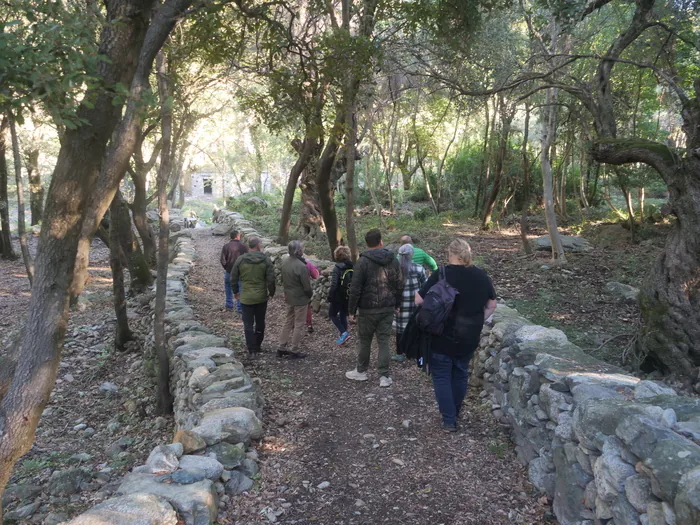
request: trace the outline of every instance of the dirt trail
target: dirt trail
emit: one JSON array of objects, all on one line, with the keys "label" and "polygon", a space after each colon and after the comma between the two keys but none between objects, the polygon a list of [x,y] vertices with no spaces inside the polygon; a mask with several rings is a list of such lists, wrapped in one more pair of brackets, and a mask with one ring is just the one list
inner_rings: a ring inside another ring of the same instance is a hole
[{"label": "dirt trail", "polygon": [[477,391],[470,394],[460,432],[452,436],[439,431],[439,417],[431,384],[412,363],[392,364],[393,387],[380,390],[376,370],[370,368],[370,382],[357,384],[343,377],[355,364],[355,340],[340,348],[334,344],[335,330],[323,312],[314,315],[316,333],[305,335],[304,346],[310,357],[301,361],[279,361],[274,354],[282,322],[281,293],[274,298],[268,308],[266,338],[260,358],[249,360],[244,349],[241,316],[224,310],[223,273],[218,263],[220,248],[226,240],[212,236],[208,230],[195,230],[198,260],[190,278],[189,297],[199,318],[237,349],[249,372],[260,382],[265,398],[265,436],[260,446],[261,476],[251,492],[230,500],[218,522],[244,524],[260,520],[288,524],[473,524],[542,523],[547,507],[541,504],[523,469],[517,461],[508,438],[486,410],[481,409]]}]

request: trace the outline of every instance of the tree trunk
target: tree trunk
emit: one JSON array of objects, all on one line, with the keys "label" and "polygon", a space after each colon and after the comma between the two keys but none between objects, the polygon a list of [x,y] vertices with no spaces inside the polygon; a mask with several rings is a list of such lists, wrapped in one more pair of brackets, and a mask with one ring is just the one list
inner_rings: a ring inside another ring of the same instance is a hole
[{"label": "tree trunk", "polygon": [[[143,252],[134,235],[132,228],[131,216],[128,205],[124,200],[120,191],[117,191],[111,207],[111,225],[116,225],[117,236],[121,249],[125,256],[128,266],[130,277],[130,294],[135,295],[144,292],[147,288],[153,284],[153,279],[150,269]],[[110,249],[114,237],[110,235]]]},{"label": "tree trunk", "polygon": [[485,128],[483,141],[481,165],[477,187],[477,191],[475,199],[475,206],[473,216],[477,218],[480,214],[480,204],[482,191],[485,191],[484,184],[485,176],[485,172],[488,168],[488,160],[489,128],[490,124],[489,107],[488,99],[485,100]]},{"label": "tree trunk", "polygon": [[9,119],[4,117],[0,126],[0,248],[2,248],[2,258],[7,259],[15,259],[16,255],[13,248],[11,240],[11,233],[9,217],[8,182],[8,172],[6,156],[6,131],[9,124]]},{"label": "tree trunk", "polygon": [[506,158],[511,125],[514,115],[514,105],[507,106],[504,99],[503,95],[499,93],[499,106],[501,114],[501,126],[499,139],[499,143],[494,171],[494,182],[486,204],[481,226],[481,230],[487,230],[491,221],[492,214],[500,189]]},{"label": "tree trunk", "polygon": [[30,196],[31,226],[41,223],[43,212],[44,190],[41,179],[41,174],[38,163],[40,153],[39,149],[32,149],[26,153],[26,166],[28,177]]},{"label": "tree trunk", "polygon": [[112,275],[112,281],[113,299],[116,319],[115,338],[115,349],[120,351],[124,349],[125,344],[134,338],[128,324],[127,309],[124,282],[124,276],[122,262],[122,250],[120,238],[121,221],[118,219],[121,213],[122,203],[121,193],[117,192],[110,207],[110,228],[109,232],[110,244],[110,263]]},{"label": "tree trunk", "polygon": [[301,190],[301,202],[299,224],[299,229],[303,237],[309,239],[315,238],[324,228],[324,222],[320,204],[320,200],[316,178],[316,173],[318,161],[317,151],[314,151],[311,156],[303,173],[301,179],[299,186]]},{"label": "tree trunk", "polygon": [[[345,146],[346,160],[346,177],[345,181],[346,201],[346,230],[348,245],[350,249],[352,260],[356,261],[359,256],[355,223],[354,219],[355,203],[354,196],[355,174],[357,133],[357,129],[354,79],[349,72],[346,89],[349,92],[345,95],[348,100],[345,127],[346,125],[347,133]],[[381,221],[381,210],[379,210],[379,216]],[[348,6],[348,17],[349,15],[349,4]]]},{"label": "tree trunk", "polygon": [[318,163],[317,177],[317,181],[320,203],[331,253],[340,245],[341,238],[334,201],[334,188],[330,181],[338,149],[343,136],[344,123],[345,119],[345,111],[342,106],[337,108],[335,121],[332,129]]},{"label": "tree trunk", "polygon": [[541,152],[541,161],[543,177],[545,212],[547,227],[550,238],[552,250],[552,258],[565,265],[566,259],[558,229],[554,203],[552,172],[550,157],[550,149],[555,137],[556,131],[556,112],[557,92],[556,88],[548,88],[546,95],[546,105],[543,112],[544,122],[544,135],[542,139]]},{"label": "tree trunk", "polygon": [[642,186],[638,188],[638,204],[639,210],[640,224],[645,222],[644,214],[645,196],[645,188],[646,187]]},{"label": "tree trunk", "polygon": [[316,147],[317,141],[307,134],[303,142],[299,144],[298,139],[292,144],[298,152],[299,156],[292,168],[288,178],[284,196],[280,226],[278,232],[278,242],[283,245],[287,244],[289,240],[289,233],[294,196],[300,175],[304,172],[308,164],[313,151]]},{"label": "tree trunk", "polygon": [[143,254],[147,263],[150,268],[156,267],[156,246],[154,233],[147,217],[147,206],[146,173],[139,173],[136,169],[131,173],[134,186],[134,199],[131,208],[133,216],[133,221],[139,235],[143,249]]},{"label": "tree trunk", "polygon": [[20,147],[15,122],[9,114],[7,117],[10,122],[11,137],[13,153],[18,207],[18,233],[23,261],[27,272],[28,279],[31,285],[33,282],[33,276],[34,272],[33,261],[29,251],[27,240],[25,225],[25,215],[24,194],[22,174],[22,169],[20,153]]},{"label": "tree trunk", "polygon": [[528,255],[532,253],[532,248],[527,237],[528,231],[528,219],[527,219],[530,203],[530,165],[527,152],[528,148],[530,112],[530,105],[526,101],[525,106],[525,116],[523,136],[522,156],[523,168],[523,196],[522,213],[520,223],[520,233],[524,251]]},{"label": "tree trunk", "polygon": [[173,402],[169,387],[169,358],[165,336],[165,306],[169,257],[169,212],[167,202],[167,185],[170,173],[171,140],[172,128],[172,110],[166,68],[166,59],[162,50],[157,57],[157,75],[159,96],[161,103],[161,115],[162,137],[163,143],[157,180],[158,202],[160,217],[160,226],[158,238],[158,257],[156,287],[154,332],[156,352],[158,359],[158,388],[157,411],[161,414],[172,414]]},{"label": "tree trunk", "polygon": [[[131,85],[144,41],[148,44],[140,60],[148,61],[152,48],[159,48],[188,3],[184,0],[167,0],[156,12],[150,29],[148,23],[154,2],[141,0],[108,0],[98,53],[107,59],[100,62],[96,87],[88,88],[84,100],[92,102],[89,107],[83,104],[78,108],[77,116],[83,125],[65,132],[49,189],[35,265],[35,277],[18,361],[12,381],[0,404],[0,485],[0,499],[15,462],[31,448],[38,422],[55,383],[67,321],[70,288],[73,282],[77,250],[90,198],[102,196],[106,210],[119,182],[110,180],[108,186],[97,188],[97,182],[106,147],[122,112],[121,104],[115,102],[116,92],[103,86]],[[136,104],[133,90],[128,103]]]},{"label": "tree trunk", "polygon": [[628,212],[629,223],[632,243],[637,243],[636,224],[631,192],[627,188],[624,193]]}]

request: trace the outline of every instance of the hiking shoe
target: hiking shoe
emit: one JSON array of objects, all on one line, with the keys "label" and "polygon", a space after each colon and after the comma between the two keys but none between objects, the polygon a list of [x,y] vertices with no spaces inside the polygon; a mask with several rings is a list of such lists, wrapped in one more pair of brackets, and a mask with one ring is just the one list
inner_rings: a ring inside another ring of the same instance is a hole
[{"label": "hiking shoe", "polygon": [[368,379],[366,372],[360,372],[355,369],[353,370],[349,371],[345,374],[346,378],[357,381],[367,381]]},{"label": "hiking shoe", "polygon": [[393,381],[390,377],[386,376],[382,376],[381,378],[380,376],[380,387],[386,388],[390,387],[393,383]]},{"label": "hiking shoe", "polygon": [[441,428],[442,430],[447,433],[454,433],[458,431],[456,423],[454,424],[450,424],[443,422],[442,421]]},{"label": "hiking shoe", "polygon": [[406,361],[406,357],[404,355],[396,354],[391,356],[391,360],[398,362],[404,362]]},{"label": "hiking shoe", "polygon": [[308,325],[310,326],[307,326],[307,331],[309,334],[314,333],[314,327],[312,325]]},{"label": "hiking shoe", "polygon": [[346,331],[342,334],[339,337],[336,341],[336,344],[341,345],[342,345],[350,339],[351,335],[350,333]]}]

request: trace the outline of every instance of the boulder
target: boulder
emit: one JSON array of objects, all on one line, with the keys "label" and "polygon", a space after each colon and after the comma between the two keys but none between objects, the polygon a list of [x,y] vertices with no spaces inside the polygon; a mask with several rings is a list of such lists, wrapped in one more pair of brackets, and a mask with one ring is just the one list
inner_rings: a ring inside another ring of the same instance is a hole
[{"label": "boulder", "polygon": [[206,443],[200,436],[189,430],[178,430],[175,435],[173,441],[176,443],[181,443],[183,447],[183,452],[187,454],[201,450],[206,449]]},{"label": "boulder", "polygon": [[67,525],[96,525],[109,524],[132,525],[176,525],[178,521],[176,513],[169,502],[152,494],[136,493],[107,500],[93,507],[84,513],[70,521]]},{"label": "boulder", "polygon": [[178,458],[183,454],[183,446],[180,442],[169,445],[163,445],[155,447],[150,454],[145,465],[134,468],[132,471],[142,473],[161,474],[174,472],[179,466]]},{"label": "boulder", "polygon": [[676,392],[671,388],[660,383],[647,380],[643,380],[638,383],[633,394],[635,399],[641,399],[655,397],[661,395],[666,395],[677,396]]},{"label": "boulder", "polygon": [[203,417],[198,426],[191,430],[204,439],[208,445],[213,445],[222,441],[233,443],[247,442],[253,439],[259,439],[262,434],[262,425],[260,421],[251,409],[239,407],[216,410],[208,413]]},{"label": "boulder", "polygon": [[520,328],[514,333],[515,342],[519,343],[531,341],[538,341],[545,340],[563,344],[568,343],[568,339],[564,332],[560,330],[551,328],[547,328],[537,325],[528,325]]},{"label": "boulder", "polygon": [[55,471],[51,474],[48,484],[49,493],[53,496],[68,496],[80,492],[80,485],[85,479],[89,479],[90,476],[80,468],[72,468],[67,470]]},{"label": "boulder", "polygon": [[219,479],[225,467],[220,462],[213,458],[203,456],[185,455],[180,458],[180,468],[187,470],[197,469],[202,470],[207,478],[215,481]]},{"label": "boulder", "polygon": [[213,453],[218,461],[227,469],[233,469],[241,465],[246,456],[245,445],[241,443],[234,445],[223,442],[208,448],[208,452]]},{"label": "boulder", "polygon": [[676,525],[692,525],[700,523],[700,467],[697,467],[688,472],[681,478],[677,495],[674,504],[676,515]]},{"label": "boulder", "polygon": [[230,234],[233,229],[233,225],[228,222],[220,222],[214,226],[211,230],[212,235],[217,236],[225,236]]},{"label": "boulder", "polygon": [[174,507],[186,525],[208,525],[216,520],[218,507],[217,496],[213,483],[207,479],[195,483],[182,485],[170,483],[161,483],[158,476],[138,473],[131,473],[126,476],[117,490],[119,494],[127,495],[138,494],[150,494],[166,500]]},{"label": "boulder", "polygon": [[[585,238],[574,236],[560,236],[563,247],[565,251],[578,252],[588,252],[593,250],[593,246]],[[545,235],[534,239],[533,246],[534,250],[551,251],[551,241],[549,235]]]},{"label": "boulder", "polygon": [[231,474],[231,478],[227,482],[225,486],[225,490],[227,494],[235,495],[246,491],[250,489],[255,484],[252,480],[246,476],[241,472],[237,471],[233,471]]},{"label": "boulder", "polygon": [[604,288],[605,292],[623,301],[634,303],[638,300],[639,293],[639,289],[632,286],[617,282],[612,281],[607,283]]},{"label": "boulder", "polygon": [[196,349],[210,347],[224,347],[226,341],[222,338],[214,335],[192,331],[182,334],[173,342],[172,346],[175,348],[185,345],[193,349]]}]

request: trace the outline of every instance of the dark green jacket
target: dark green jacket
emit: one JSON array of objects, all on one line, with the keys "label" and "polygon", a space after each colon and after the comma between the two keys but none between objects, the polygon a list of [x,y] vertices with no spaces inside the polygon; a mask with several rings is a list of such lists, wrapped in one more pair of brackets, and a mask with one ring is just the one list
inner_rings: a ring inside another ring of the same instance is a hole
[{"label": "dark green jacket", "polygon": [[275,277],[273,265],[269,257],[260,251],[251,251],[238,257],[230,274],[230,278],[234,294],[240,293],[238,283],[241,282],[240,299],[241,303],[248,305],[264,303],[275,294]]},{"label": "dark green jacket", "polygon": [[313,294],[310,280],[309,271],[305,263],[298,258],[293,256],[289,256],[283,262],[281,266],[281,277],[285,295],[286,303],[292,306],[302,306],[308,304]]}]

